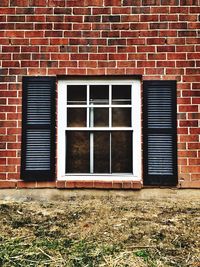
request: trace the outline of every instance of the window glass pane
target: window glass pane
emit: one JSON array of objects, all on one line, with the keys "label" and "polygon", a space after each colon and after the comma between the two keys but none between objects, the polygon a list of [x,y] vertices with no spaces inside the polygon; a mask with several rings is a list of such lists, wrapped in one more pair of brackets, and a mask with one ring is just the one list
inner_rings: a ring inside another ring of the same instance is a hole
[{"label": "window glass pane", "polygon": [[74,105],[78,105],[82,104],[85,105],[87,101],[87,95],[86,91],[87,87],[83,85],[71,85],[67,86],[67,104]]},{"label": "window glass pane", "polygon": [[110,133],[106,132],[94,132],[94,173],[109,173],[110,171],[110,159],[109,161],[110,155]]},{"label": "window glass pane", "polygon": [[131,125],[131,108],[112,108],[112,126],[115,127],[130,127]]},{"label": "window glass pane", "polygon": [[109,109],[107,108],[90,108],[90,127],[108,127],[109,125]]},{"label": "window glass pane", "polygon": [[89,144],[89,133],[87,132],[82,132],[75,131],[71,132],[68,132],[66,136],[67,140],[66,141],[67,147],[66,152],[67,150],[66,157],[66,172],[69,173],[89,173],[90,169],[90,165]]},{"label": "window glass pane", "polygon": [[123,104],[131,104],[131,86],[129,85],[113,85],[112,88],[112,104],[118,105]]},{"label": "window glass pane", "polygon": [[90,86],[90,104],[109,104],[109,86],[101,85],[94,85]]},{"label": "window glass pane", "polygon": [[112,161],[112,173],[132,173],[132,133],[130,132],[112,132],[112,158],[111,163]]},{"label": "window glass pane", "polygon": [[86,108],[68,108],[67,111],[67,126],[70,127],[86,127]]}]

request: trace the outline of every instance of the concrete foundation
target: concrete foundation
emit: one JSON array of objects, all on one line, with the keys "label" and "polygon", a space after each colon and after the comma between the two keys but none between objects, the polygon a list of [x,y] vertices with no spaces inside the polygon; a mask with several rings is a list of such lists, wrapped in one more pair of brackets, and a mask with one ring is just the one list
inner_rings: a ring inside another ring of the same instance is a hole
[{"label": "concrete foundation", "polygon": [[0,190],[0,200],[13,201],[43,201],[41,202],[48,201],[65,201],[72,197],[80,197],[78,196],[94,197],[113,196],[130,197],[134,200],[165,199],[177,199],[177,200],[181,199],[190,200],[194,199],[196,200],[200,199],[200,189],[163,189],[147,188],[139,191],[135,191],[111,190],[90,190],[86,189],[78,190],[70,190],[48,189],[4,189]]}]

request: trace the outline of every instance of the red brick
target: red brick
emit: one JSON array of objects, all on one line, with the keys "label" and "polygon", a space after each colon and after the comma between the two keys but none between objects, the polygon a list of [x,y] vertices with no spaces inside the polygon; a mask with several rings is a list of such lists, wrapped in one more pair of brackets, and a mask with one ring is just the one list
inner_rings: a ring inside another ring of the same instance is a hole
[{"label": "red brick", "polygon": [[200,7],[198,6],[194,7],[190,7],[190,13],[195,13],[199,14],[200,12]]},{"label": "red brick", "polygon": [[64,189],[65,187],[66,182],[64,181],[57,181],[56,186],[58,189]]},{"label": "red brick", "polygon": [[179,158],[178,161],[178,165],[189,165],[187,163],[187,159]]},{"label": "red brick", "polygon": [[191,150],[196,149],[200,149],[200,142],[195,142],[197,143],[188,143],[188,149],[193,149]]},{"label": "red brick", "polygon": [[54,181],[50,182],[36,182],[36,187],[39,188],[56,188],[56,182]]},{"label": "red brick", "polygon": [[200,181],[200,174],[191,174],[191,180],[194,181]]},{"label": "red brick", "polygon": [[178,151],[178,156],[181,157],[186,157],[184,158],[191,157],[197,157],[197,152],[195,151]]},{"label": "red brick", "polygon": [[181,168],[181,172],[184,173],[200,173],[200,166],[182,166]]},{"label": "red brick", "polygon": [[[200,127],[196,128],[190,128],[190,134],[200,134]],[[198,115],[198,117],[199,117],[199,116]]]},{"label": "red brick", "polygon": [[180,186],[180,188],[189,188],[187,187],[194,188],[199,188],[200,186],[200,182],[198,181],[181,181]]},{"label": "red brick", "polygon": [[32,189],[36,188],[36,184],[37,186],[36,182],[32,182],[18,181],[17,184],[17,188],[34,188]]},{"label": "red brick", "polygon": [[123,181],[123,189],[141,189],[141,183],[136,181]]},{"label": "red brick", "polygon": [[123,187],[123,181],[113,181],[112,188],[113,189],[122,189]]},{"label": "red brick", "polygon": [[15,172],[16,170],[15,166],[1,166],[0,171],[1,173],[8,172]]},{"label": "red brick", "polygon": [[117,7],[113,6],[112,9],[112,14],[131,14],[131,7]]},{"label": "red brick", "polygon": [[196,134],[192,134],[194,135],[181,135],[180,138],[180,142],[198,142],[199,140],[199,136]]},{"label": "red brick", "polygon": [[16,182],[14,181],[0,181],[0,188],[15,188],[16,186]]},{"label": "red brick", "polygon": [[196,158],[194,159],[189,159],[189,165],[199,165],[200,167],[200,159]]},{"label": "red brick", "polygon": [[3,15],[10,14],[15,14],[15,8],[7,8],[3,7],[2,9],[0,6],[0,14],[5,14]]},{"label": "red brick", "polygon": [[29,5],[32,6],[42,6],[43,7],[44,6],[45,8],[46,4],[46,0],[29,0]]},{"label": "red brick", "polygon": [[180,105],[179,108],[179,112],[197,112],[198,110],[198,105]]},{"label": "red brick", "polygon": [[0,165],[6,165],[6,158],[0,158]]},{"label": "red brick", "polygon": [[7,7],[9,4],[9,0],[1,0],[0,7]]},{"label": "red brick", "polygon": [[189,113],[188,115],[188,119],[196,119],[194,120],[200,119],[200,113]]},{"label": "red brick", "polygon": [[111,180],[110,182],[108,181],[94,181],[94,188],[101,189],[112,189],[113,184]]},{"label": "red brick", "polygon": [[107,6],[121,6],[121,0],[104,0],[104,5]]}]

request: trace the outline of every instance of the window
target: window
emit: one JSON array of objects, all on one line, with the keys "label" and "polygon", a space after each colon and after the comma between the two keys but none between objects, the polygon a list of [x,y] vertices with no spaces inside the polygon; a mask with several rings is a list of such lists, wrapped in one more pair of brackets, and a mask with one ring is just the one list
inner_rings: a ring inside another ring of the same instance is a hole
[{"label": "window", "polygon": [[[22,136],[21,179],[28,181],[49,181],[55,179],[55,166],[57,170],[57,179],[64,179],[97,179],[101,180],[108,179],[116,180],[120,179],[141,180],[141,122],[140,81],[129,80],[103,79],[91,80],[87,79],[79,80],[58,81],[58,98],[57,105],[58,129],[56,138],[55,119],[56,115],[55,108],[56,100],[55,96],[56,86],[56,77],[38,77],[23,77],[22,106]],[[142,122],[143,133],[143,181],[145,185],[165,185],[169,186],[177,184],[177,145],[176,122],[176,81],[143,81],[143,118]],[[58,149],[54,146],[57,139]],[[55,153],[57,150],[57,158]]]},{"label": "window", "polygon": [[68,176],[73,176],[73,179],[91,179],[99,178],[108,180],[110,176],[113,179],[141,179],[141,124],[140,111],[141,107],[140,100],[140,82],[136,80],[100,80],[67,80],[58,82],[58,158],[57,162],[58,166],[58,179],[67,179]]}]

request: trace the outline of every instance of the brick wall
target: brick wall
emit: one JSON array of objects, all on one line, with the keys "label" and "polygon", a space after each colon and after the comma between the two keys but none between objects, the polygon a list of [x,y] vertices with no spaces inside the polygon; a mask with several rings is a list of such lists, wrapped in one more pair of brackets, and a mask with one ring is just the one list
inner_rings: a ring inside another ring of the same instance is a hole
[{"label": "brick wall", "polygon": [[[55,187],[57,183],[43,184],[25,184],[19,181],[20,177],[21,102],[21,84],[22,76],[31,75],[142,75],[142,80],[177,80],[178,94],[178,141],[179,185],[183,187],[200,187],[200,150],[198,121],[199,117],[200,85],[200,0],[195,0],[0,0],[0,127],[0,187],[46,186]],[[61,183],[60,187],[66,186]]]}]

